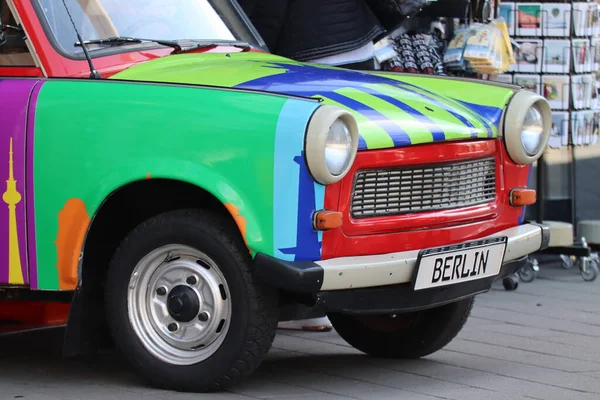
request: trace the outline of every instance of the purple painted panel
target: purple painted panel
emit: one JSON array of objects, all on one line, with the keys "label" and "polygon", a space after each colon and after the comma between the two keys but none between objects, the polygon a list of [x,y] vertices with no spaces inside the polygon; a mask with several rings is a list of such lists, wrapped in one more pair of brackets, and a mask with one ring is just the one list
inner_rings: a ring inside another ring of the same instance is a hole
[{"label": "purple painted panel", "polygon": [[38,289],[38,277],[37,262],[36,239],[35,218],[34,203],[34,134],[34,129],[37,101],[40,90],[43,85],[43,81],[34,87],[31,97],[28,112],[27,133],[26,156],[26,197],[27,219],[27,238],[29,275],[29,284],[32,289]]},{"label": "purple painted panel", "polygon": [[6,284],[27,285],[29,280],[27,264],[28,259],[26,250],[27,240],[26,230],[25,191],[26,183],[25,165],[27,110],[30,95],[38,80],[0,80],[0,228],[0,284]]}]

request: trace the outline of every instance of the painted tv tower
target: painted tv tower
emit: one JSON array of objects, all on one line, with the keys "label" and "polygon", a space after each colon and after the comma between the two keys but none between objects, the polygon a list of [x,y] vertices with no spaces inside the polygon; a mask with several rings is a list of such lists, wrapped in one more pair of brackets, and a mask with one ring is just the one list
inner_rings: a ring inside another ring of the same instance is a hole
[{"label": "painted tv tower", "polygon": [[21,195],[17,190],[16,183],[18,182],[14,179],[13,156],[13,141],[10,137],[9,158],[9,177],[7,181],[7,188],[2,197],[4,202],[8,205],[9,215],[9,279],[8,284],[23,285],[24,281],[20,256],[19,248],[17,224],[16,211],[16,206],[22,199]]}]

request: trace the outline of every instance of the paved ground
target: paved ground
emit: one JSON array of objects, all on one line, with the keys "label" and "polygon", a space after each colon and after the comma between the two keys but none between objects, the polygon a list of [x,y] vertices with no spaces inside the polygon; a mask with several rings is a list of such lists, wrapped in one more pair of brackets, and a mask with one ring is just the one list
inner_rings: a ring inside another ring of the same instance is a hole
[{"label": "paved ground", "polygon": [[153,400],[164,399],[247,399],[254,398],[283,400],[304,399],[384,399],[421,400],[434,399],[481,400],[512,399],[575,400],[600,399],[600,280],[592,283],[583,282],[577,272],[548,267],[542,270],[537,280],[530,284],[522,283],[517,292],[505,292],[500,285],[489,293],[479,296],[472,317],[459,337],[445,349],[425,359],[414,361],[388,361],[369,358],[348,347],[335,333],[316,334],[280,332],[269,357],[256,375],[231,393],[204,395],[181,394],[154,390],[143,385],[118,356],[109,354],[73,361],[64,361],[57,355],[61,337],[59,332],[4,338],[0,342],[0,399],[54,400],[137,399]]}]

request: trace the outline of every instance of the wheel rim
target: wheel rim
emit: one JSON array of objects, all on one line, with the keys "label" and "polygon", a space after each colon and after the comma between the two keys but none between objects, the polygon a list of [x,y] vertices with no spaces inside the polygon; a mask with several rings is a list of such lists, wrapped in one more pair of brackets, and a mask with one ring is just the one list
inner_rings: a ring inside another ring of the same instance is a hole
[{"label": "wheel rim", "polygon": [[568,256],[564,255],[560,255],[560,256],[562,263],[563,268],[567,269],[571,269],[574,265],[574,263],[572,259]]},{"label": "wheel rim", "polygon": [[533,268],[527,267],[526,268],[522,268],[519,272],[520,278],[524,281],[528,282],[532,280],[533,280],[534,272]]},{"label": "wheel rim", "polygon": [[131,276],[128,293],[128,311],[130,323],[141,342],[153,356],[167,363],[178,365],[191,365],[202,361],[213,355],[223,342],[229,329],[232,310],[228,285],[223,275],[215,262],[205,254],[193,248],[182,245],[170,245],[156,249],[144,257],[136,266]]},{"label": "wheel rim", "polygon": [[581,276],[582,276],[584,280],[588,281],[595,280],[598,274],[598,262],[594,260],[588,260],[587,263],[587,268],[581,270]]}]

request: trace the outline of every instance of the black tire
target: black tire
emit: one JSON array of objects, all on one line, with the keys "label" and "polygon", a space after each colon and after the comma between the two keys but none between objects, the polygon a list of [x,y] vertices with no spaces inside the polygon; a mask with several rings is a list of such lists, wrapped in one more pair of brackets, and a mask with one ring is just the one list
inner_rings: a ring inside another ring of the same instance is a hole
[{"label": "black tire", "polygon": [[514,275],[510,275],[510,276],[503,278],[502,282],[503,286],[506,291],[514,291],[518,288],[519,282],[518,278]]},{"label": "black tire", "polygon": [[[153,386],[164,389],[188,392],[213,392],[223,390],[253,373],[270,349],[275,336],[277,320],[277,292],[254,281],[251,269],[251,257],[239,233],[231,221],[208,212],[196,210],[178,210],[151,218],[136,228],[124,239],[115,253],[108,273],[106,291],[107,314],[110,331],[117,345],[130,361]],[[152,250],[173,243],[191,246],[205,253],[213,259],[221,271],[229,288],[232,307],[230,325],[223,341],[214,354],[202,362],[190,365],[173,365],[154,357],[144,346],[129,321],[127,297],[129,279],[137,263]]]},{"label": "black tire", "polygon": [[449,343],[460,331],[469,317],[473,305],[474,297],[427,310],[389,316],[359,316],[335,313],[329,314],[329,318],[334,328],[341,337],[353,347],[371,356],[385,358],[400,358],[411,359],[424,357],[441,349]]}]

